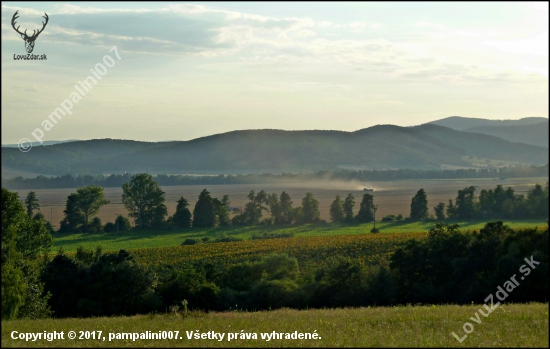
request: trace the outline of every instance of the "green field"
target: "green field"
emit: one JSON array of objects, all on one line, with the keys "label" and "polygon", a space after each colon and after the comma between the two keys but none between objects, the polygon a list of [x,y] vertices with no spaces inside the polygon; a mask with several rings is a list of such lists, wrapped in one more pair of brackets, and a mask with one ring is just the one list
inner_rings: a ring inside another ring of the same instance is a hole
[{"label": "green field", "polygon": [[[293,310],[285,309],[263,312],[190,313],[186,316],[182,313],[153,314],[127,317],[115,317],[75,319],[14,320],[2,322],[2,347],[382,347],[548,347],[548,304],[531,303],[527,304],[505,304],[498,307],[487,317],[480,316],[481,321],[479,325],[469,318],[474,317],[481,305],[459,306],[455,305],[429,306],[381,307],[309,310]],[[138,333],[146,331],[179,331],[177,339],[136,339],[114,339],[109,342],[109,333]],[[51,341],[41,340],[29,342],[11,339],[12,331],[38,333],[55,330],[64,332],[64,338]],[[319,339],[261,339],[261,333],[318,333]],[[106,340],[82,339],[67,339],[68,331],[75,331],[79,337],[81,331],[101,331]],[[213,331],[225,334],[223,341],[211,339],[187,339],[186,331],[197,332],[203,333]],[[258,339],[235,339],[228,341],[228,333],[242,333],[256,333]],[[475,328],[461,343],[450,333],[454,332],[461,339],[465,334],[463,328],[465,322],[471,323]]]},{"label": "green field", "polygon": [[[98,246],[102,247],[104,251],[112,251],[122,249],[139,249],[157,247],[169,247],[178,246],[186,239],[208,237],[212,239],[226,235],[243,239],[249,239],[253,234],[274,233],[293,233],[295,237],[349,235],[369,233],[372,228],[372,223],[357,225],[334,224],[324,223],[293,226],[264,226],[242,227],[193,228],[186,230],[136,230],[127,232],[92,234],[54,234],[54,243],[51,253],[55,253],[61,248],[66,252],[76,252],[77,247],[81,245],[89,249],[94,249]],[[400,222],[393,222],[389,223],[376,223],[381,233],[393,233],[426,232],[437,223],[433,222],[416,222],[412,223]],[[511,228],[518,228],[547,227],[547,222],[539,220],[526,220],[524,221],[504,221]],[[464,230],[478,230],[485,225],[487,221],[476,221],[472,222],[451,222],[459,224],[460,228]]]}]

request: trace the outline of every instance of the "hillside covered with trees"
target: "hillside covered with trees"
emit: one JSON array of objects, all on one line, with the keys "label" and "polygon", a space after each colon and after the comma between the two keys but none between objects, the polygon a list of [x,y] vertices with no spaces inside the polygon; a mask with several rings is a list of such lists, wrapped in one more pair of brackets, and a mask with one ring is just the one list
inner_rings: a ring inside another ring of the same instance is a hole
[{"label": "hillside covered with trees", "polygon": [[472,158],[488,159],[509,162],[540,165],[548,162],[548,148],[510,142],[494,136],[459,131],[436,125],[426,124],[413,127],[402,127],[390,125],[379,125],[353,132],[335,131],[316,131],[249,130],[228,132],[187,141],[163,142],[141,142],[125,140],[103,139],[70,142],[32,148],[30,152],[22,152],[15,148],[2,147],[2,169],[17,170],[49,175],[61,175],[70,172],[95,174],[133,172],[166,173],[244,173],[317,171],[343,168],[384,169],[410,168],[415,169],[439,169],[444,166],[472,167]]}]

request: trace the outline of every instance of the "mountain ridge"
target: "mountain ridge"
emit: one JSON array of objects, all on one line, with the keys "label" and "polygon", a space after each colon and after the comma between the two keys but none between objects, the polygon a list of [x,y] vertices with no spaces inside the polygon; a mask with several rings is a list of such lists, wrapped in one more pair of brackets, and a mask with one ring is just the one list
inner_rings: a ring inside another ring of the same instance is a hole
[{"label": "mountain ridge", "polygon": [[549,141],[549,122],[547,120],[536,124],[526,125],[503,125],[483,126],[479,126],[466,129],[465,131],[479,133],[496,136],[513,142],[534,145],[548,148],[549,146],[548,139]]},{"label": "mountain ridge", "polygon": [[544,121],[548,121],[548,118],[538,117],[527,117],[515,120],[511,119],[494,120],[479,118],[472,118],[457,116],[452,116],[432,121],[426,124],[434,124],[462,131],[475,127],[486,126],[507,126],[530,125],[539,123]]},{"label": "mountain ridge", "polygon": [[2,147],[2,169],[19,170],[51,175],[64,174],[71,171],[98,173],[113,173],[123,171],[164,171],[174,173],[210,171],[222,172],[276,170],[283,172],[293,170],[326,170],[350,167],[357,167],[366,169],[417,168],[433,169],[445,166],[473,166],[466,158],[472,157],[527,164],[546,164],[548,157],[548,148],[512,142],[494,136],[454,130],[443,126],[429,123],[411,127],[403,127],[392,125],[378,125],[354,131],[314,130],[289,131],[272,129],[231,131],[202,137],[187,141],[155,142],[144,142],[128,140],[98,139],[57,144],[33,148],[30,152],[22,153],[18,149]]}]

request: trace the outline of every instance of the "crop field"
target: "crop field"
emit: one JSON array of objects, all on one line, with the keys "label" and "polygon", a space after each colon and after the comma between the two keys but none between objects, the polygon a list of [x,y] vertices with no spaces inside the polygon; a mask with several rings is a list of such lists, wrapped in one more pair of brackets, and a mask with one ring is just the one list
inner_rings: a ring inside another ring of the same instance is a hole
[{"label": "crop field", "polygon": [[[357,212],[363,193],[363,188],[373,188],[374,201],[378,206],[377,219],[389,214],[401,214],[405,217],[409,216],[411,199],[419,189],[423,188],[427,192],[429,213],[433,213],[433,207],[440,202],[448,203],[449,199],[455,199],[459,190],[472,185],[477,187],[476,194],[483,189],[494,189],[498,183],[506,187],[510,186],[519,194],[525,194],[537,183],[542,185],[548,182],[548,178],[538,178],[514,179],[501,180],[497,179],[420,180],[377,182],[357,182],[313,181],[305,183],[293,183],[226,185],[212,185],[206,187],[213,197],[220,198],[224,195],[229,195],[231,206],[243,208],[247,201],[246,195],[252,190],[280,193],[285,190],[291,197],[295,206],[301,205],[301,200],[307,191],[311,191],[318,201],[322,219],[329,221],[330,217],[329,213],[330,205],[337,194],[344,198],[349,192],[354,195],[356,203],[355,212]],[[45,216],[57,228],[63,217],[63,212],[67,196],[77,189],[40,189],[34,190],[41,205],[41,211]],[[200,192],[205,188],[205,185],[189,185],[185,186],[166,186],[161,188],[166,192],[166,204],[170,215],[175,212],[176,200],[183,195],[189,202],[192,211]],[[129,214],[121,203],[122,188],[105,188],[105,198],[110,200],[110,204],[103,206],[98,216],[104,224],[108,222],[113,222],[118,214],[126,216]],[[19,197],[23,200],[30,190],[17,190]]]},{"label": "crop field", "polygon": [[389,256],[408,239],[422,239],[427,237],[428,233],[404,233],[402,234],[371,234],[292,238],[282,238],[262,240],[252,240],[235,242],[203,244],[173,247],[137,249],[131,251],[134,256],[141,264],[149,266],[160,266],[167,265],[174,266],[202,260],[216,265],[227,266],[254,257],[260,257],[272,253],[286,253],[290,256],[296,258],[302,268],[306,263],[315,268],[321,267],[330,256],[347,256],[357,259],[366,264],[373,265],[388,262]]},{"label": "crop field", "polygon": [[[479,305],[458,306],[453,305],[382,307],[304,310],[283,309],[263,312],[180,313],[79,319],[72,318],[64,319],[20,320],[2,321],[2,347],[535,347],[548,348],[548,304],[532,303],[528,304],[502,304],[478,324],[469,319],[483,306]],[[53,331],[64,332],[64,339],[48,341],[43,339],[34,341],[15,340],[11,338],[12,330],[21,333],[40,333]],[[147,331],[158,333],[164,331],[179,331],[174,339],[115,339],[118,333],[143,333]],[[262,339],[262,334],[282,333],[317,333],[318,339]],[[186,330],[192,333],[207,333],[211,331],[224,334],[224,339],[188,339]],[[81,332],[101,331],[101,339],[67,339],[69,331],[75,331],[78,337]],[[248,333],[250,339],[228,339],[229,333],[235,334]],[[464,338],[464,325],[467,321],[473,324],[473,331]],[[463,340],[462,344],[453,336],[453,332]],[[258,339],[253,339],[253,332]]]}]

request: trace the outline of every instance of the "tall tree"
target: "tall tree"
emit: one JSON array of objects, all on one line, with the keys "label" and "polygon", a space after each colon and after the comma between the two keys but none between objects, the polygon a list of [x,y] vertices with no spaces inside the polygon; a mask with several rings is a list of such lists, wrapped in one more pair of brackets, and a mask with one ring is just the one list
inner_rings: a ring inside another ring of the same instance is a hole
[{"label": "tall tree", "polygon": [[335,199],[332,203],[330,209],[330,215],[332,222],[337,223],[344,221],[344,217],[345,218],[343,209],[342,205],[342,201],[339,195],[338,196],[337,194]]},{"label": "tall tree", "polygon": [[30,191],[32,192],[29,192],[25,200],[25,205],[28,217],[32,219],[33,213],[33,211],[36,209],[40,210],[40,206],[37,199],[36,194],[34,191]]},{"label": "tall tree", "polygon": [[280,214],[281,220],[280,218],[280,223],[284,224],[288,224],[292,223],[293,211],[292,205],[293,203],[289,195],[284,191],[280,194],[279,206]]},{"label": "tall tree", "polygon": [[215,208],[215,213],[217,225],[222,226],[226,226],[230,224],[229,211],[229,207],[230,203],[229,199],[229,195],[224,195],[221,201],[219,199],[215,198],[214,197],[213,201]]},{"label": "tall tree", "polygon": [[420,220],[425,220],[428,216],[428,208],[427,203],[428,203],[426,194],[423,188],[421,188],[412,199],[411,204],[411,209],[410,218],[415,221]]},{"label": "tall tree", "polygon": [[167,208],[165,204],[161,205],[157,205],[152,211],[151,222],[151,227],[161,227],[165,226],[166,222],[166,219],[165,219],[168,214]]},{"label": "tall tree", "polygon": [[479,207],[479,213],[480,217],[484,218],[488,218],[497,216],[495,201],[493,190],[486,190],[484,189],[480,192],[478,205]]},{"label": "tall tree", "polygon": [[103,187],[99,186],[92,185],[90,186],[86,186],[82,188],[78,188],[76,194],[76,204],[84,216],[84,223],[87,228],[90,218],[99,212],[100,208],[104,205],[109,203],[109,201],[105,199],[103,189]]},{"label": "tall tree", "polygon": [[[508,197],[510,193],[506,194],[508,193],[503,189],[502,185],[497,185],[493,193],[494,207],[494,212],[497,217],[502,217],[504,212],[504,203]],[[508,187],[511,191],[512,201],[515,197],[514,192],[512,188]]]},{"label": "tall tree", "polygon": [[509,186],[504,193],[504,199],[502,205],[501,211],[503,217],[512,218],[526,218],[529,216],[528,209],[526,204],[524,195],[515,195],[514,190]]},{"label": "tall tree", "polygon": [[346,198],[343,204],[343,210],[345,217],[345,221],[350,222],[354,220],[353,208],[355,205],[354,197],[352,193],[349,193]]},{"label": "tall tree", "polygon": [[182,195],[177,202],[176,211],[172,218],[173,225],[180,228],[187,228],[191,227],[191,213],[188,207],[189,203]]},{"label": "tall tree", "polygon": [[280,202],[279,198],[276,193],[272,193],[267,195],[267,205],[269,208],[269,210],[275,224],[280,224],[281,222],[281,217]]},{"label": "tall tree", "polygon": [[247,224],[252,225],[258,224],[262,216],[262,211],[268,211],[268,197],[264,189],[257,193],[252,189],[247,196],[250,202],[245,205],[244,218]]},{"label": "tall tree", "polygon": [[530,190],[527,195],[527,204],[528,212],[531,217],[548,217],[548,209],[549,201],[548,184],[544,189],[540,184],[536,184],[534,188]]},{"label": "tall tree", "polygon": [[43,287],[38,278],[37,260],[40,254],[48,252],[54,240],[42,220],[34,220],[28,217],[28,213],[25,206],[20,202],[17,194],[2,187],[1,200],[1,218],[2,222],[1,231],[1,309],[2,319],[6,319],[26,317],[33,318],[49,315],[50,312],[47,305],[48,296],[43,295]]},{"label": "tall tree", "polygon": [[60,223],[60,232],[75,232],[79,230],[81,226],[85,223],[85,218],[78,205],[78,197],[76,193],[71,193],[67,198],[66,203],[65,210],[63,211],[65,215],[64,219]]},{"label": "tall tree", "polygon": [[159,221],[158,216],[164,216],[167,212],[165,204],[165,194],[150,174],[142,173],[132,176],[130,181],[122,185],[123,192],[122,199],[123,204],[129,212],[129,216],[135,219],[136,226],[141,228],[144,227],[150,227],[154,221]]},{"label": "tall tree", "polygon": [[17,194],[2,187],[1,203],[2,235],[2,262],[6,256],[3,249],[5,240],[7,241],[7,229],[14,226],[15,232],[16,250],[22,253],[23,257],[27,259],[36,259],[42,253],[48,251],[52,244],[53,238],[41,220],[34,220],[28,217],[26,209],[20,201]]},{"label": "tall tree", "polygon": [[444,220],[445,218],[445,204],[441,202],[436,206],[435,205],[434,209],[437,221],[438,220]]},{"label": "tall tree", "polygon": [[214,227],[216,222],[216,209],[213,198],[211,197],[209,192],[205,188],[199,195],[198,200],[194,208],[193,215],[193,227]]},{"label": "tall tree", "polygon": [[369,194],[364,194],[362,200],[360,204],[360,208],[356,218],[358,221],[363,223],[372,222],[374,219],[374,201],[373,203],[374,198],[373,195]]},{"label": "tall tree", "polygon": [[303,216],[304,223],[314,223],[319,221],[320,219],[319,202],[316,200],[311,192],[308,192],[302,200],[302,204]]},{"label": "tall tree", "polygon": [[470,219],[475,217],[477,212],[476,211],[476,206],[475,187],[471,186],[458,191],[458,195],[455,201],[456,209],[456,213],[459,219]]},{"label": "tall tree", "polygon": [[452,199],[449,199],[448,205],[446,207],[446,213],[448,218],[452,219],[456,218],[457,213],[456,212],[456,207],[453,202]]}]

